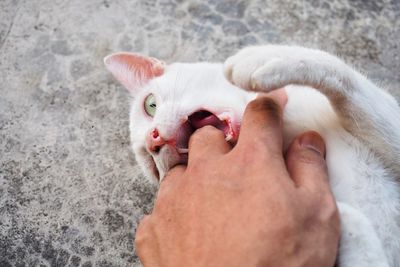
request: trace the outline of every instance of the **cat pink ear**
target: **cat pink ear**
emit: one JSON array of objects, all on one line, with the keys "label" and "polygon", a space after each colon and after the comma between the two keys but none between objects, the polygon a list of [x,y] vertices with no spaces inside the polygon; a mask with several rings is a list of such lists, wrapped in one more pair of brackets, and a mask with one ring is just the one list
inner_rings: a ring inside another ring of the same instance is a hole
[{"label": "cat pink ear", "polygon": [[165,63],[154,58],[142,56],[137,54],[122,52],[118,53],[112,54],[104,58],[104,63],[109,71],[110,71],[117,80],[129,90],[131,91],[147,83],[147,82],[155,77],[161,76],[164,72],[165,67]]}]

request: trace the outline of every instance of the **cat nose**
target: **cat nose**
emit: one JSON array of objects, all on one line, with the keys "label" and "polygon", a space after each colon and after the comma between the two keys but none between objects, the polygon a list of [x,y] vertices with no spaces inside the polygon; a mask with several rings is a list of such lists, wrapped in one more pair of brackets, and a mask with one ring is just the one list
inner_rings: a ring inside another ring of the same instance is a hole
[{"label": "cat nose", "polygon": [[167,143],[167,141],[161,137],[157,129],[154,129],[154,130],[150,132],[147,138],[147,145],[148,149],[152,152],[159,152],[162,147]]}]

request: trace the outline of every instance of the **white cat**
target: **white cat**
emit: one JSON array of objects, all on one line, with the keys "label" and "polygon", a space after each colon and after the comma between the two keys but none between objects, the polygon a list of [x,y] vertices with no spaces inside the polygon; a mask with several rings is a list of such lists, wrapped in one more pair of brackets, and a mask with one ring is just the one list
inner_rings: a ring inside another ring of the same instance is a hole
[{"label": "white cat", "polygon": [[167,65],[156,59],[128,53],[113,54],[105,58],[105,64],[115,77],[131,92],[133,99],[130,114],[131,142],[138,162],[147,176],[157,180],[161,179],[172,166],[186,162],[189,136],[197,129],[205,125],[212,125],[224,131],[227,140],[234,144],[238,137],[241,118],[247,103],[255,98],[255,94],[238,88],[264,93],[284,86],[289,98],[284,113],[284,132],[285,148],[298,135],[309,130],[317,131],[325,139],[327,150],[326,159],[328,166],[330,182],[340,210],[342,227],[342,233],[337,264],[342,267],[361,267],[400,266],[400,107],[394,98],[336,57],[325,52],[299,47],[268,45],[243,49],[224,63],[178,63]]}]

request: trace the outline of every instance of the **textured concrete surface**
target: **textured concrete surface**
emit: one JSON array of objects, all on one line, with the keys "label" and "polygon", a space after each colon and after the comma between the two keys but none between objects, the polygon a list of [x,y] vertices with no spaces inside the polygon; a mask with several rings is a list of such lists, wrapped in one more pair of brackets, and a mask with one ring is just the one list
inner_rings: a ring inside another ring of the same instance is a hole
[{"label": "textured concrete surface", "polygon": [[169,62],[176,61],[223,60],[239,48],[249,44],[272,42],[277,43],[303,44],[324,49],[339,54],[393,92],[396,96],[400,97],[400,0],[263,0],[245,1],[221,0],[195,1],[173,0],[0,0],[0,266],[140,266],[133,244],[135,229],[142,215],[151,211],[154,188],[140,175],[129,147],[128,132],[128,95],[103,68],[102,59],[107,53],[123,50],[135,51],[162,58]]}]

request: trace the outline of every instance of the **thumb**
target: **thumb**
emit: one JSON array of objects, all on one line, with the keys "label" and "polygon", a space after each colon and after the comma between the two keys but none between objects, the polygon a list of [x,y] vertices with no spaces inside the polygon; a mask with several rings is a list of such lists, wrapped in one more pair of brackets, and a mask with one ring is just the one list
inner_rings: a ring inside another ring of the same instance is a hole
[{"label": "thumb", "polygon": [[321,136],[315,132],[306,132],[294,140],[287,151],[286,158],[286,163],[289,174],[297,187],[305,187],[312,193],[320,194],[322,192],[330,191],[326,163],[324,158],[325,156],[325,145]]}]

